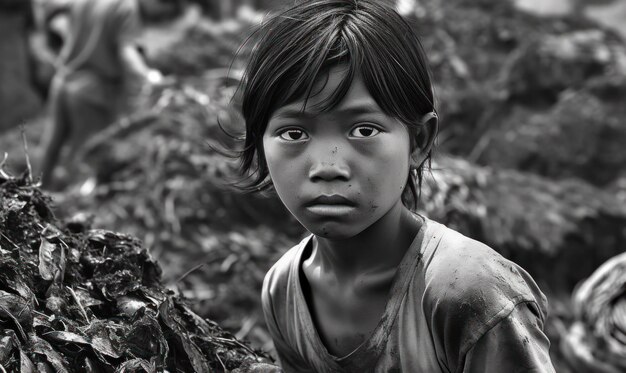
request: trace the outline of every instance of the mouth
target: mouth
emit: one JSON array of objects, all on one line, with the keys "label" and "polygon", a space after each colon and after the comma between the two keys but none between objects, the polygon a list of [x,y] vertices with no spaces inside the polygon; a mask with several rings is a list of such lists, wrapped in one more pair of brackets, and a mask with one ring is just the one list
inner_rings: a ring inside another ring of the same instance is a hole
[{"label": "mouth", "polygon": [[318,205],[338,205],[349,206],[354,207],[356,204],[349,199],[340,195],[322,195],[315,198],[304,205],[307,207]]},{"label": "mouth", "polygon": [[318,215],[335,216],[343,215],[348,213],[355,209],[356,205],[354,202],[349,199],[339,195],[329,195],[331,196],[322,195],[305,204],[306,209],[311,212]]}]

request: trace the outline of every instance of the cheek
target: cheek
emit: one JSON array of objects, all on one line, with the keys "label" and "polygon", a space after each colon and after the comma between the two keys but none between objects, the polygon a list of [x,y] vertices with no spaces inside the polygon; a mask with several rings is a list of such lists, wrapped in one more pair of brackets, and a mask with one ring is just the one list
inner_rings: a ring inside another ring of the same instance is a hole
[{"label": "cheek", "polygon": [[281,160],[285,158],[280,156],[280,153],[276,147],[272,144],[271,140],[264,139],[263,144],[265,161],[272,180],[275,185],[277,179],[280,175],[275,170],[280,170],[283,165],[282,164]]},{"label": "cheek", "polygon": [[401,197],[409,175],[409,148],[403,144],[386,144],[375,156],[366,158],[370,160],[363,165],[368,168],[366,182],[367,188],[371,194],[381,204],[389,204]]},{"label": "cheek", "polygon": [[379,167],[381,171],[379,179],[381,182],[379,187],[385,190],[379,192],[387,194],[397,194],[393,192],[401,193],[406,183],[410,171],[408,159],[396,156],[383,159]]},{"label": "cheek", "polygon": [[300,177],[298,177],[299,167],[298,157],[295,157],[287,152],[284,151],[283,147],[277,145],[270,140],[264,140],[264,147],[265,159],[272,182],[281,199],[290,198],[291,193],[285,193],[285,191],[295,190],[296,185]]}]

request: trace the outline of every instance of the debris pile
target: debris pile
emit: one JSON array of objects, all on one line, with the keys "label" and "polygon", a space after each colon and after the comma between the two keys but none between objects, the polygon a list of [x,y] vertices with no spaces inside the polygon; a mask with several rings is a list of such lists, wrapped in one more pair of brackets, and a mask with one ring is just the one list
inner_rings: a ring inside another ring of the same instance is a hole
[{"label": "debris pile", "polygon": [[247,364],[268,359],[267,355],[251,348],[220,328],[216,323],[199,317],[184,300],[163,286],[160,279],[161,269],[138,239],[129,235],[91,228],[88,220],[78,219],[64,223],[56,220],[50,206],[50,199],[33,184],[28,173],[16,178],[0,170],[0,366],[6,372],[155,372],[159,371],[226,372]]}]

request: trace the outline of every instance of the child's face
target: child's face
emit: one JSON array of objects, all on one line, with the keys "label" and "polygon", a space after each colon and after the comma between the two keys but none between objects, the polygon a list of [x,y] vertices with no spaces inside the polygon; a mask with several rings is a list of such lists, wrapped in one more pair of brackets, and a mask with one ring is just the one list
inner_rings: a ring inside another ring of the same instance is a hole
[{"label": "child's face", "polygon": [[[391,210],[402,207],[401,197],[408,178],[411,152],[408,131],[400,121],[384,114],[366,89],[358,75],[353,81],[350,89],[340,104],[331,110],[314,115],[304,115],[300,112],[303,104],[300,100],[280,108],[271,117],[263,138],[264,151],[271,179],[280,198],[288,209],[308,231],[319,236],[332,239],[343,239],[355,236],[376,222]],[[306,108],[311,108],[331,94],[344,76],[339,66],[330,70],[328,82],[319,94],[311,96]],[[315,87],[313,93],[320,89]]]}]

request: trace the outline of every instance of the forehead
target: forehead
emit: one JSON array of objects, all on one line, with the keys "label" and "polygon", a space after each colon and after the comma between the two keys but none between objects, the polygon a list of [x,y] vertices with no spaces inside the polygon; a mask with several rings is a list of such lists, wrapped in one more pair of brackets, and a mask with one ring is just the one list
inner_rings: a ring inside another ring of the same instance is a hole
[{"label": "forehead", "polygon": [[[309,117],[320,114],[319,108],[323,106],[337,90],[346,75],[346,66],[333,66],[326,73],[322,73],[315,82],[312,89],[311,94],[308,98],[302,97],[290,102],[284,106],[280,107],[273,113],[272,117],[290,116]],[[360,75],[356,74],[353,79],[346,94],[336,105],[325,112],[333,113],[358,114],[362,112],[373,112],[380,113],[381,109],[367,89]]]}]

